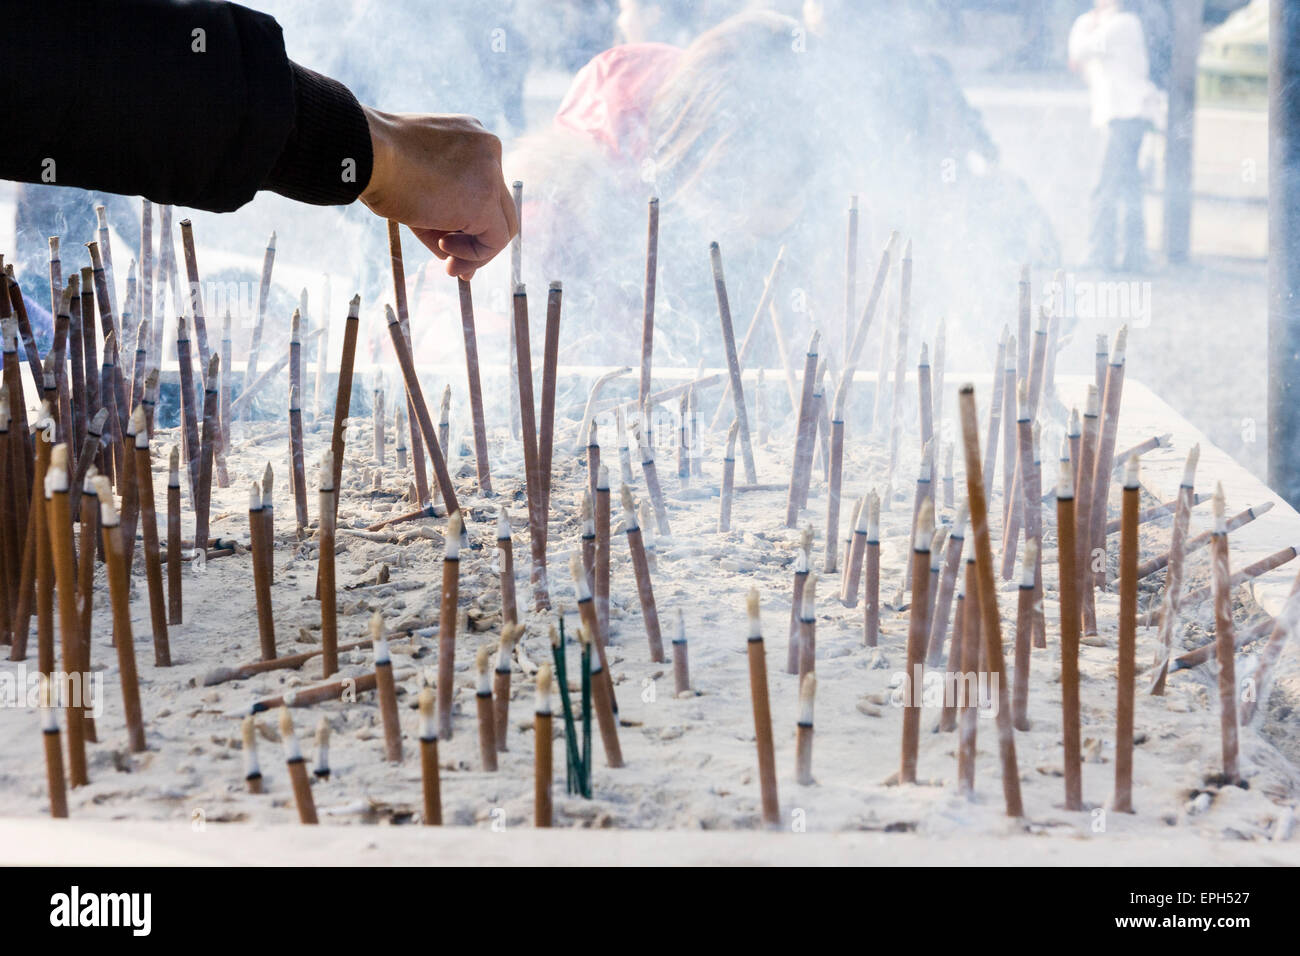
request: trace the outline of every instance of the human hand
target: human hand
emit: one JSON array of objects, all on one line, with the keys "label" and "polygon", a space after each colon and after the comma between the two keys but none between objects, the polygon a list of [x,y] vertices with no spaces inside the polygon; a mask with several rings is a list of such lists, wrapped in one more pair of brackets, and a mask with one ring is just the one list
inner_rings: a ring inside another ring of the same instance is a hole
[{"label": "human hand", "polygon": [[452,114],[391,114],[363,107],[370,129],[373,151],[372,176],[360,199],[379,216],[401,222],[446,265],[447,274],[468,280],[508,244],[518,230],[517,212],[501,171],[501,142],[472,117]]}]

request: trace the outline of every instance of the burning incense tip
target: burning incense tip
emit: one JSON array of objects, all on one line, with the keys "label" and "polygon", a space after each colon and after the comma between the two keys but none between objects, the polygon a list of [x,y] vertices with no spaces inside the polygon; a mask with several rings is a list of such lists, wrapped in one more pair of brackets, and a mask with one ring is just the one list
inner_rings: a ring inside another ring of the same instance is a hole
[{"label": "burning incense tip", "polygon": [[385,634],[385,629],[382,614],[376,610],[371,616],[368,626],[374,652],[376,665],[391,663],[391,657]]},{"label": "burning incense tip", "polygon": [[250,487],[249,502],[249,511],[259,511],[262,507],[262,497],[260,488],[258,482],[253,482]]},{"label": "burning incense tip", "polygon": [[461,515],[459,509],[449,514],[445,538],[445,560],[458,560],[463,526]]},{"label": "burning incense tip", "polygon": [[794,573],[799,574],[808,574],[810,570],[808,552],[801,548],[796,555],[794,565]]},{"label": "burning incense tip", "polygon": [[1139,470],[1140,456],[1134,455],[1126,461],[1124,487],[1132,489],[1138,487],[1139,483]]},{"label": "burning incense tip", "polygon": [[1063,500],[1072,499],[1074,494],[1073,470],[1071,466],[1068,451],[1068,439],[1064,450],[1063,449],[1058,478],[1057,489],[1057,498]]},{"label": "burning incense tip", "polygon": [[491,679],[490,675],[492,648],[489,644],[484,644],[479,649],[476,656],[476,671],[478,678],[477,692],[481,695],[491,694]]},{"label": "burning incense tip", "polygon": [[598,491],[609,491],[609,472],[607,466],[602,464],[599,468],[596,487]]},{"label": "burning incense tip", "polygon": [[814,532],[811,523],[805,529],[801,538],[801,549],[807,554],[811,553],[814,536]]},{"label": "burning incense tip", "polygon": [[583,534],[594,534],[594,514],[593,503],[589,491],[584,491],[581,508],[581,519],[583,523]]},{"label": "burning incense tip", "polygon": [[47,498],[54,493],[67,491],[69,486],[67,466],[68,451],[65,443],[59,443],[52,448],[45,478],[45,485],[44,490]]},{"label": "burning incense tip", "polygon": [[1085,406],[1085,417],[1098,417],[1100,413],[1100,408],[1098,390],[1095,384],[1089,384]]},{"label": "burning incense tip", "polygon": [[550,714],[551,710],[550,698],[551,694],[552,672],[550,664],[544,663],[539,669],[536,682],[536,702],[535,713],[544,715]]},{"label": "burning incense tip", "polygon": [[1185,487],[1191,488],[1194,487],[1194,476],[1199,460],[1200,448],[1198,443],[1192,446],[1188,453],[1182,480],[1181,484]]},{"label": "burning incense tip", "polygon": [[1124,365],[1126,357],[1126,349],[1128,333],[1128,328],[1126,324],[1120,328],[1116,335],[1114,347],[1111,352],[1110,365]]},{"label": "burning incense tip", "polygon": [[437,724],[434,707],[434,691],[426,685],[420,691],[418,695],[418,707],[419,719],[418,732],[420,739],[428,741],[437,739]]},{"label": "burning incense tip", "polygon": [[503,541],[510,540],[511,536],[511,528],[509,520],[508,510],[503,506],[498,509],[497,532],[497,537],[498,541]]},{"label": "burning incense tip", "polygon": [[263,476],[262,485],[264,497],[264,503],[269,505],[274,483],[274,475],[271,464],[268,462],[265,468]]},{"label": "burning incense tip", "polygon": [[569,568],[574,581],[576,595],[578,601],[585,601],[591,597],[586,574],[582,566],[582,562],[578,555],[574,554],[570,556]]},{"label": "burning incense tip", "polygon": [[137,439],[135,444],[137,448],[148,448],[147,423],[143,405],[137,404],[130,417],[130,431]]},{"label": "burning incense tip", "polygon": [[800,685],[799,692],[799,712],[798,723],[805,726],[813,726],[814,702],[817,681],[814,672],[806,673]]},{"label": "burning incense tip", "polygon": [[507,674],[510,670],[511,656],[516,635],[522,632],[522,627],[513,628],[508,625],[503,630],[499,638],[496,670]]},{"label": "burning incense tip", "polygon": [[621,486],[621,500],[624,513],[626,528],[634,530],[638,527],[637,523],[636,512],[633,495],[628,485],[625,484]]},{"label": "burning incense tip", "polygon": [[290,342],[297,345],[301,344],[301,333],[300,329],[301,321],[301,316],[300,309],[296,308],[292,312],[291,321]]},{"label": "burning incense tip", "polygon": [[806,621],[813,621],[816,617],[816,588],[818,580],[818,574],[810,573],[806,581],[802,595],[801,620]]},{"label": "burning incense tip", "polygon": [[316,765],[313,772],[316,777],[327,778],[330,774],[328,752],[331,729],[327,719],[323,714],[318,721],[315,735],[316,749]]},{"label": "burning incense tip", "polygon": [[1215,524],[1215,532],[1221,534],[1226,533],[1226,520],[1225,516],[1226,504],[1226,500],[1221,482],[1216,482],[1216,486],[1212,503],[1212,507]]}]

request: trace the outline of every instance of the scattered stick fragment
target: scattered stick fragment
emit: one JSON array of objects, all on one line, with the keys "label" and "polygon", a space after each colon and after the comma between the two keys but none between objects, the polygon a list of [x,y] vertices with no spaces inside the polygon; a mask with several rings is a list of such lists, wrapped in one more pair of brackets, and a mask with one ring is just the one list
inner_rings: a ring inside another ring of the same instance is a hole
[{"label": "scattered stick fragment", "polygon": [[375,682],[384,732],[385,746],[385,759],[391,763],[402,763],[402,738],[392,663],[382,616],[377,610],[372,616],[369,624],[370,634],[374,652]]},{"label": "scattered stick fragment", "polygon": [[295,801],[301,824],[318,824],[318,819],[305,764],[294,729],[292,719],[287,705],[281,705],[279,721],[279,728],[285,752],[287,770],[291,781]]},{"label": "scattered stick fragment", "polygon": [[763,822],[768,827],[776,827],[780,823],[773,739],[764,646],[759,613],[759,591],[750,589],[747,599],[749,630],[747,644],[751,697],[754,719],[759,770]]},{"label": "scattered stick fragment", "polygon": [[449,515],[445,535],[440,612],[438,629],[439,639],[437,687],[439,728],[438,737],[443,740],[452,740],[452,709],[454,701],[454,667],[459,594],[460,551],[462,523],[460,514],[457,510]]},{"label": "scattered stick fragment", "polygon": [[[553,819],[551,784],[553,774],[552,757],[552,715],[550,699],[551,665],[543,663],[538,672],[536,682],[536,702],[534,716],[534,823],[536,827],[551,828]],[[567,694],[567,687],[562,691]]]},{"label": "scattered stick fragment", "polygon": [[816,675],[810,671],[801,678],[799,692],[799,714],[796,731],[796,782],[802,786],[810,786],[815,782],[812,774],[813,724],[814,701],[816,686]]},{"label": "scattered stick fragment", "polygon": [[1219,668],[1218,683],[1221,724],[1223,776],[1228,783],[1236,784],[1240,778],[1238,763],[1238,744],[1237,687],[1235,673],[1234,627],[1232,616],[1231,579],[1225,513],[1225,501],[1222,485],[1217,484],[1213,501],[1215,531],[1211,545],[1212,583],[1214,593],[1215,627],[1215,641]]}]

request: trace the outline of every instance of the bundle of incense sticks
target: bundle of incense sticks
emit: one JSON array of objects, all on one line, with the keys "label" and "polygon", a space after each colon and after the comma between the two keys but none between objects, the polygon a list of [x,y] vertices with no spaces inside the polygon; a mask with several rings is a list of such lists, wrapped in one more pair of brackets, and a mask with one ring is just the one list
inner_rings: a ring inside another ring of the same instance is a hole
[{"label": "bundle of incense sticks", "polygon": [[654,597],[648,562],[631,490],[627,485],[623,485],[621,491],[625,531],[631,556],[647,637],[651,662],[665,662],[657,609]]},{"label": "bundle of incense sticks", "polygon": [[1023,811],[1010,710],[1004,676],[1000,622],[984,485],[979,449],[978,422],[973,385],[966,384],[959,391],[959,408],[962,431],[971,531],[977,570],[978,590],[975,595],[979,609],[981,632],[990,679],[996,678],[998,687],[998,709],[996,717],[1002,773],[1002,783],[1007,816],[1023,817]]},{"label": "bundle of incense sticks", "polygon": [[[942,663],[943,651],[954,594],[959,576],[961,557],[964,548],[967,511],[964,501],[949,532],[937,589],[934,596],[926,658],[927,666],[938,667]],[[938,557],[937,549],[932,549],[932,564]]]},{"label": "bundle of incense sticks", "polygon": [[[1138,475],[1139,459],[1135,456],[1127,463],[1122,495],[1123,525],[1121,545],[1119,629],[1116,731],[1115,788],[1111,809],[1119,812],[1132,812],[1132,780],[1134,737],[1135,673],[1137,598],[1138,513],[1140,494]],[[1235,707],[1231,709],[1235,720]]]},{"label": "bundle of incense sticks", "polygon": [[454,699],[454,667],[459,595],[460,554],[462,523],[460,514],[457,510],[449,515],[445,536],[440,612],[438,629],[439,641],[437,683],[439,739],[449,740],[453,737],[452,714]]},{"label": "bundle of incense sticks", "polygon": [[287,768],[301,824],[317,824],[318,820],[310,783],[307,775],[306,764],[301,752],[288,706],[281,705],[279,721],[279,728],[284,748]]},{"label": "bundle of incense sticks", "polygon": [[[579,627],[580,659],[581,672],[579,680],[581,697],[581,740],[570,697],[567,669],[567,639],[564,633],[564,621],[561,615],[558,629],[552,624],[549,629],[555,680],[566,692],[561,694],[566,756],[566,791],[591,798],[591,704],[592,678],[591,643],[583,628]],[[621,762],[621,753],[617,756]]]},{"label": "bundle of incense sticks", "polygon": [[418,711],[419,715],[418,736],[420,742],[423,809],[422,824],[427,825],[442,825],[440,784],[438,754],[438,740],[433,691],[429,686],[421,687],[418,697]]},{"label": "bundle of incense sticks", "polygon": [[786,528],[796,527],[799,511],[806,503],[808,482],[810,481],[816,431],[814,391],[818,360],[817,350],[820,333],[814,330],[807,347],[802,390],[800,399],[791,477],[787,499]]},{"label": "bundle of incense sticks", "polygon": [[375,681],[384,731],[385,745],[385,759],[392,763],[400,763],[402,759],[402,738],[391,657],[381,614],[377,611],[372,615],[369,625],[375,664]]},{"label": "bundle of incense sticks", "polygon": [[723,341],[730,380],[732,404],[736,421],[739,425],[739,434],[746,479],[750,485],[758,482],[751,441],[751,435],[741,376],[740,358],[737,351],[727,290],[723,271],[719,244],[715,241],[710,243],[710,255]]},{"label": "bundle of incense sticks", "polygon": [[796,730],[796,782],[802,786],[809,786],[815,782],[812,773],[813,723],[814,700],[816,688],[816,675],[810,672],[801,678],[799,692],[799,713]]},{"label": "bundle of incense sticks", "polygon": [[520,283],[515,289],[513,300],[513,323],[515,348],[518,370],[518,400],[520,409],[532,566],[531,578],[536,610],[542,610],[550,605],[546,579],[545,522],[543,482],[537,439],[537,430],[532,378],[532,366],[526,290]]},{"label": "bundle of incense sticks", "polygon": [[764,644],[762,634],[759,607],[760,603],[759,592],[751,588],[747,598],[747,609],[749,624],[747,647],[751,696],[754,719],[759,772],[763,823],[769,827],[776,827],[780,821],[772,728]]},{"label": "bundle of incense sticks", "polygon": [[[1177,622],[1182,593],[1184,556],[1187,549],[1187,533],[1194,490],[1195,471],[1199,460],[1199,445],[1194,445],[1188,454],[1179,490],[1178,509],[1172,530],[1167,560],[1169,569],[1166,579],[1163,616],[1159,628],[1156,658],[1157,671],[1150,690],[1153,695],[1163,695],[1172,649],[1173,629]],[[1135,582],[1145,576],[1140,566],[1134,569]]]}]

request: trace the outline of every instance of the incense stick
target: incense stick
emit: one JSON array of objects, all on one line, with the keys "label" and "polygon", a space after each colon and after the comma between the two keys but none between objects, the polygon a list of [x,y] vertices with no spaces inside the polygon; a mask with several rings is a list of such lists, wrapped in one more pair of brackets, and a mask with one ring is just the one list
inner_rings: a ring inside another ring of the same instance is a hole
[{"label": "incense stick", "polygon": [[816,654],[816,596],[817,574],[809,574],[803,587],[800,601],[798,675],[801,681],[805,675],[815,672]]},{"label": "incense stick", "polygon": [[279,720],[279,729],[285,752],[287,770],[291,781],[295,801],[301,824],[317,824],[318,820],[310,785],[307,775],[305,761],[301,753],[294,729],[291,715],[287,706],[281,705]]},{"label": "incense stick", "polygon": [[479,649],[476,656],[477,689],[476,694],[476,710],[478,727],[480,760],[485,772],[494,772],[498,771],[497,756],[497,732],[495,726],[495,717],[490,663],[492,649],[490,645],[484,644]]},{"label": "incense stick", "polygon": [[812,758],[814,725],[813,718],[816,677],[811,672],[801,677],[799,691],[799,714],[796,730],[796,782],[802,786],[810,786],[815,782],[812,773]]},{"label": "incense stick", "polygon": [[844,432],[844,405],[846,398],[845,384],[841,383],[835,395],[831,426],[830,459],[826,530],[826,540],[824,570],[828,575],[837,571],[837,547],[839,536],[839,516],[841,504]]},{"label": "incense stick", "polygon": [[246,384],[256,379],[260,354],[266,310],[270,289],[272,272],[276,253],[276,233],[272,231],[265,250],[259,288],[256,314],[247,354],[246,369],[243,382]]},{"label": "incense stick", "polygon": [[1090,635],[1097,633],[1093,577],[1090,570],[1093,557],[1091,538],[1092,485],[1097,457],[1100,427],[1098,390],[1090,384],[1085,405],[1081,444],[1081,459],[1077,469],[1078,483],[1076,490],[1076,572],[1078,576],[1078,590],[1084,633]]},{"label": "incense stick", "polygon": [[[143,753],[146,746],[139,691],[134,645],[130,620],[128,569],[121,537],[120,521],[113,501],[111,488],[106,478],[98,476],[93,480],[100,508],[100,522],[106,560],[107,575],[112,606],[114,644],[116,649],[121,687],[124,717],[127,725],[129,744],[132,752]],[[155,666],[170,666],[170,660],[155,660]]]},{"label": "incense stick", "polygon": [[543,358],[542,385],[538,439],[538,465],[540,477],[541,508],[539,526],[542,535],[543,549],[546,542],[551,493],[554,434],[555,400],[562,298],[562,286],[560,282],[552,281],[548,290]]},{"label": "incense stick", "polygon": [[[1102,406],[1103,414],[1097,448],[1097,454],[1091,487],[1092,505],[1090,512],[1090,547],[1104,553],[1106,549],[1105,525],[1107,514],[1107,501],[1112,472],[1125,369],[1127,325],[1118,331],[1111,354]],[[1106,580],[1106,566],[1102,561],[1102,567],[1094,573],[1096,585],[1104,585]]]},{"label": "incense stick", "polygon": [[[642,409],[639,422],[634,422],[632,430],[637,442],[648,494],[655,512],[657,526],[660,534],[667,535],[671,533],[665,499],[657,473],[653,442],[648,432],[648,409]],[[641,422],[645,423],[644,430]]]},{"label": "incense stick", "polygon": [[978,727],[980,660],[981,656],[982,616],[980,605],[980,587],[974,535],[966,543],[965,568],[965,602],[960,668],[963,679],[956,682],[958,717],[958,791],[968,799],[974,798],[976,745]]},{"label": "incense stick", "polygon": [[1075,545],[1075,501],[1072,469],[1066,465],[1059,474],[1056,498],[1058,546],[1061,644],[1061,674],[1064,756],[1065,810],[1082,810],[1080,715],[1078,653],[1080,633],[1080,619],[1078,603],[1078,575],[1075,566],[1077,551]]},{"label": "incense stick", "polygon": [[513,625],[518,623],[513,555],[513,546],[507,509],[503,506],[498,511],[497,534],[497,546],[501,552],[500,581],[500,588],[503,622],[508,625]]},{"label": "incense stick", "polygon": [[42,674],[39,679],[40,711],[47,776],[47,787],[50,803],[51,818],[62,819],[68,817],[68,809],[60,733],[55,710],[52,705],[50,681],[47,675]]},{"label": "incense stick", "polygon": [[256,718],[250,713],[243,720],[241,724],[242,746],[244,757],[245,781],[249,794],[263,794],[263,776],[260,770],[256,745]]},{"label": "incense stick", "polygon": [[879,497],[874,490],[869,496],[864,510],[868,512],[865,551],[864,646],[877,647],[879,632],[879,596],[880,562],[879,520],[880,504]]},{"label": "incense stick", "polygon": [[492,492],[483,399],[480,378],[478,353],[471,285],[467,280],[457,279],[467,371],[468,386],[474,434],[476,470],[479,489],[482,494],[490,496]]},{"label": "incense stick", "polygon": [[512,651],[517,637],[523,634],[523,628],[507,623],[503,627],[499,642],[493,680],[493,688],[495,743],[496,750],[505,753],[508,749],[508,734]]},{"label": "incense stick", "polygon": [[80,619],[76,605],[76,574],[68,496],[68,445],[61,443],[51,449],[44,485],[46,521],[55,579],[49,583],[57,589],[62,656],[62,671],[60,693],[62,706],[67,712],[68,738],[68,782],[73,788],[89,784],[86,757],[85,699],[91,663],[83,657]]},{"label": "incense stick", "polygon": [[195,550],[206,553],[209,534],[210,509],[213,461],[213,450],[217,424],[216,420],[219,398],[218,379],[220,358],[219,354],[213,354],[206,367],[203,413],[203,425],[199,466],[199,480],[196,507]]},{"label": "incense stick", "polygon": [[176,348],[181,397],[181,407],[183,427],[181,434],[183,448],[187,462],[191,504],[196,507],[199,484],[199,468],[200,446],[196,393],[190,354],[190,342],[185,316],[178,314]]},{"label": "incense stick", "polygon": [[759,592],[751,588],[746,599],[749,624],[747,647],[751,696],[754,720],[759,771],[763,823],[768,827],[776,827],[780,823],[771,717],[764,646],[759,615]]},{"label": "incense stick", "polygon": [[735,417],[739,425],[739,435],[746,480],[752,484],[758,482],[751,441],[751,434],[741,375],[740,360],[737,352],[728,295],[723,271],[719,244],[715,241],[710,243],[710,255],[723,341],[731,384],[731,396]]},{"label": "incense stick", "polygon": [[[377,464],[382,467],[385,463],[386,439],[385,433],[386,417],[384,402],[384,392],[382,388],[375,388],[372,393],[372,421],[373,443],[373,456]],[[400,406],[398,412],[400,418]]]},{"label": "incense stick", "polygon": [[169,475],[167,496],[168,574],[168,622],[172,625],[180,625],[183,621],[183,592],[181,578],[181,529],[179,459],[180,448],[173,444],[169,457]]},{"label": "incense stick", "polygon": [[449,514],[445,534],[441,597],[438,631],[438,662],[437,683],[439,739],[451,740],[453,735],[452,710],[454,699],[454,666],[459,594],[460,555],[462,523],[459,511]]},{"label": "incense stick", "polygon": [[320,780],[328,780],[331,774],[329,762],[329,750],[330,726],[327,718],[323,714],[317,724],[316,737],[316,764],[313,770],[313,776]]},{"label": "incense stick", "polygon": [[442,825],[440,783],[438,757],[438,741],[433,690],[426,686],[420,689],[418,697],[419,726],[418,733],[420,743],[423,808],[422,824],[427,825]]},{"label": "incense stick", "polygon": [[[553,818],[551,783],[553,774],[552,757],[552,715],[550,699],[551,693],[552,670],[549,664],[543,663],[538,672],[536,682],[536,701],[534,713],[534,826],[546,828],[551,827]],[[562,692],[567,693],[567,688],[562,688]]]},{"label": "incense stick", "polygon": [[301,312],[296,308],[291,316],[289,379],[290,482],[294,497],[297,526],[297,534],[301,537],[308,524],[307,488],[304,459],[301,398],[302,394],[302,373]]},{"label": "incense stick", "polygon": [[132,413],[131,430],[134,434],[134,449],[141,521],[143,528],[144,558],[156,659],[170,660],[169,641],[160,556],[160,552],[148,431],[143,407],[138,405]]},{"label": "incense stick", "polygon": [[961,388],[959,404],[961,415],[969,512],[976,559],[979,591],[978,598],[982,635],[990,675],[997,678],[999,695],[997,719],[1004,796],[1008,817],[1022,817],[1023,813],[1013,734],[1004,678],[1000,621],[988,524],[988,518],[979,449],[978,424],[973,386],[965,385]]},{"label": "incense stick", "polygon": [[[812,459],[815,439],[814,392],[818,361],[818,344],[821,333],[813,331],[806,351],[804,375],[799,407],[791,477],[787,501],[786,528],[796,527],[800,508],[806,499],[806,487],[811,475]],[[749,478],[750,484],[755,483],[755,479]]]},{"label": "incense stick", "polygon": [[720,506],[718,529],[719,533],[725,533],[731,530],[731,519],[735,482],[735,450],[739,427],[734,418],[727,434],[723,465],[723,474],[720,495]]},{"label": "incense stick", "polygon": [[[927,667],[939,667],[943,659],[943,647],[946,639],[949,617],[960,568],[961,558],[964,547],[967,510],[964,502],[949,533],[944,555],[942,571],[933,603],[926,657]],[[932,549],[932,562],[938,557]]]},{"label": "incense stick", "polygon": [[929,631],[928,622],[928,598],[931,539],[934,532],[934,519],[933,506],[928,499],[922,499],[913,535],[911,605],[906,653],[907,667],[904,683],[904,695],[899,783],[916,783],[922,695],[924,661]]},{"label": "incense stick", "polygon": [[[777,282],[784,265],[785,248],[783,244],[778,250],[769,272],[764,281],[764,287],[757,306],[739,349],[739,361],[742,368],[749,359],[758,334],[763,324],[763,314],[769,311],[777,286]],[[710,425],[710,430],[717,430],[727,412],[731,410],[731,387],[729,377],[723,375],[723,394]],[[758,425],[761,434],[765,424],[761,410],[762,406],[756,401]],[[763,369],[759,368],[759,389],[761,390]],[[777,342],[784,352],[783,343]],[[705,387],[704,383],[699,383],[701,387]]]},{"label": "incense stick", "polygon": [[651,661],[656,663],[665,661],[659,622],[645,549],[630,487],[623,485],[621,491],[625,531],[631,556],[646,632]]},{"label": "incense stick", "polygon": [[[1194,485],[1195,472],[1199,458],[1199,444],[1192,447],[1187,457],[1178,496],[1178,508],[1171,534],[1170,546],[1167,554],[1168,570],[1156,655],[1157,672],[1152,684],[1151,693],[1157,696],[1163,695],[1172,649],[1173,628],[1176,624],[1180,605],[1183,580],[1183,562],[1187,547],[1187,536]],[[1135,567],[1134,572],[1134,586],[1144,576],[1142,567]]]},{"label": "incense stick", "polygon": [[1222,485],[1218,483],[1213,500],[1215,529],[1211,547],[1212,577],[1215,617],[1215,641],[1219,670],[1218,675],[1223,773],[1226,783],[1236,784],[1240,780],[1238,764],[1238,741],[1237,690],[1235,670],[1234,627],[1232,619],[1231,591],[1228,543],[1225,516],[1225,503]]},{"label": "incense stick", "polygon": [[659,212],[659,198],[653,195],[648,201],[646,261],[643,302],[643,315],[638,405],[644,405],[649,397],[651,379],[657,272]]},{"label": "incense stick", "polygon": [[1139,459],[1135,456],[1127,463],[1122,495],[1123,525],[1121,547],[1118,667],[1116,725],[1115,789],[1111,808],[1117,812],[1132,813],[1132,778],[1134,739],[1135,655],[1136,642],[1138,526],[1137,519],[1140,494],[1138,475]]},{"label": "incense stick", "polygon": [[318,538],[319,545],[318,576],[321,618],[322,677],[327,678],[339,670],[338,646],[336,575],[335,559],[336,555],[335,499],[336,491],[333,485],[333,469],[332,452],[327,449],[322,455],[319,473],[319,515]]},{"label": "incense stick", "polygon": [[374,652],[375,681],[385,740],[385,759],[391,763],[402,763],[402,737],[390,651],[381,614],[377,610],[370,619],[369,630]]},{"label": "incense stick", "polygon": [[1031,729],[1028,716],[1028,702],[1030,655],[1034,632],[1035,577],[1034,571],[1038,552],[1038,542],[1027,535],[1021,561],[1022,566],[1019,582],[1015,639],[1012,701],[1013,711],[1013,724],[1016,730],[1026,732]]}]

